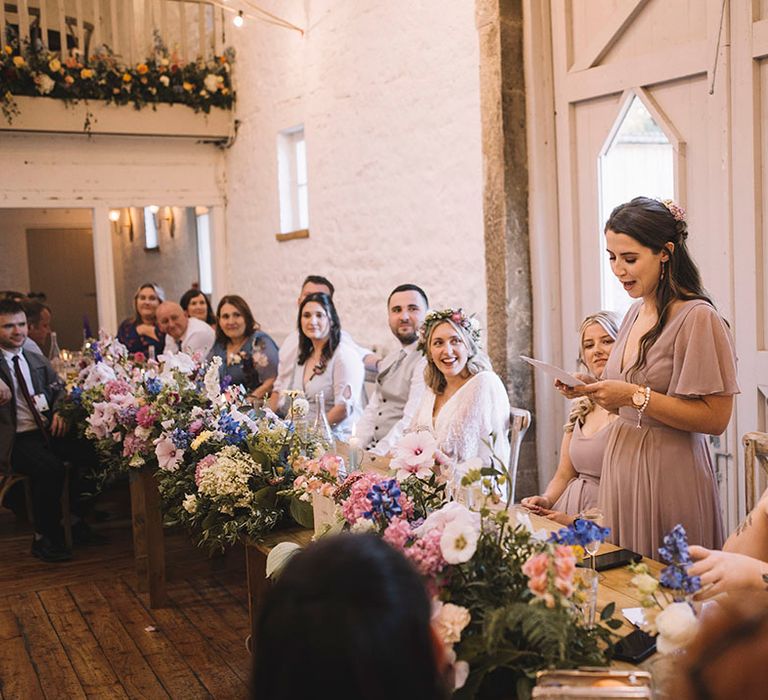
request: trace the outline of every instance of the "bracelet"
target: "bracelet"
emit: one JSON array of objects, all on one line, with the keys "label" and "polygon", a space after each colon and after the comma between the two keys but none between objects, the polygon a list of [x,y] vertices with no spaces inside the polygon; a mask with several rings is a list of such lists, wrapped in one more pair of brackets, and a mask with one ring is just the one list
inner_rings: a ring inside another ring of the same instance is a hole
[{"label": "bracelet", "polygon": [[641,422],[643,414],[647,407],[649,403],[651,394],[651,390],[650,386],[645,386],[645,398],[643,403],[641,407],[637,409],[638,413],[638,417],[637,428],[641,428]]}]

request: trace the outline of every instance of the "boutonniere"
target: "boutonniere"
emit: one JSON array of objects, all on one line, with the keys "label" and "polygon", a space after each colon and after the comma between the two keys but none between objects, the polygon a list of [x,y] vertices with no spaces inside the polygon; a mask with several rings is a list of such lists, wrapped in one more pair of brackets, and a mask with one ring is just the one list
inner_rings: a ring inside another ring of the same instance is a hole
[{"label": "boutonniere", "polygon": [[321,359],[313,368],[312,377],[321,375],[327,370],[327,365],[325,359]]}]

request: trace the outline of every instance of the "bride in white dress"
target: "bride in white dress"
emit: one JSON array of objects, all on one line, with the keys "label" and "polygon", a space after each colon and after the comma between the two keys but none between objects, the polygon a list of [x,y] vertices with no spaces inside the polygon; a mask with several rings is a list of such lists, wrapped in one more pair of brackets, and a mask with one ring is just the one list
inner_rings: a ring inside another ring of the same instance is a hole
[{"label": "bride in white dress", "polygon": [[479,327],[475,319],[468,318],[460,308],[429,312],[422,327],[419,346],[426,356],[425,383],[427,387],[411,427],[415,429],[426,428],[433,432],[441,450],[458,463],[477,456],[490,466],[491,445],[496,456],[508,467],[510,448],[508,437],[510,406],[506,390],[499,377],[493,372],[489,358],[479,347]]}]

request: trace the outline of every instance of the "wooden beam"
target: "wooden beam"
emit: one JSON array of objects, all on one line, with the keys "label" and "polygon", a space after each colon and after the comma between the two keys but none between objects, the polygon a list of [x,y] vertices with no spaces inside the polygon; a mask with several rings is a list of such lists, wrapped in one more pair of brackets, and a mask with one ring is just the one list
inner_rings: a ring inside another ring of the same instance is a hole
[{"label": "wooden beam", "polygon": [[293,240],[309,238],[309,229],[301,229],[295,231],[283,233],[279,233],[275,234],[275,237],[278,242],[283,242]]},{"label": "wooden beam", "polygon": [[569,72],[576,72],[590,69],[596,65],[608,52],[647,3],[649,0],[622,0],[610,17],[597,28],[592,40],[584,51],[582,56],[576,58]]},{"label": "wooden beam", "polygon": [[648,86],[700,74],[707,73],[709,60],[708,52],[709,44],[705,39],[648,54],[641,62],[634,58],[618,63],[596,67],[576,73],[570,73],[565,76],[563,89],[568,102],[574,103],[600,96],[623,92],[627,85],[638,86]]}]

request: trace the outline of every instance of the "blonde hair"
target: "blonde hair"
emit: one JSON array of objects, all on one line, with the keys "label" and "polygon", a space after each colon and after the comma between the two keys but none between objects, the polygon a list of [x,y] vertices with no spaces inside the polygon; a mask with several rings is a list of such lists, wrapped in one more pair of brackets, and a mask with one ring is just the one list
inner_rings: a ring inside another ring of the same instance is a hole
[{"label": "blonde hair", "polygon": [[432,358],[430,349],[431,339],[435,329],[445,323],[449,324],[458,334],[468,349],[468,357],[466,368],[472,376],[482,371],[492,370],[490,359],[466,329],[449,318],[445,318],[442,322],[432,324],[427,330],[425,342],[425,354],[427,361],[427,365],[425,369],[425,384],[436,394],[441,393],[445,388],[447,384],[445,377],[435,364]]},{"label": "blonde hair", "polygon": [[[583,352],[584,335],[588,327],[596,322],[616,341],[621,321],[617,313],[610,311],[603,310],[586,317],[580,326],[579,333],[579,355],[577,364],[582,366],[589,372],[591,372],[584,359]],[[596,403],[589,397],[582,397],[572,402],[567,421],[564,427],[565,432],[572,432],[576,423],[582,424],[587,415],[594,409]]]}]

